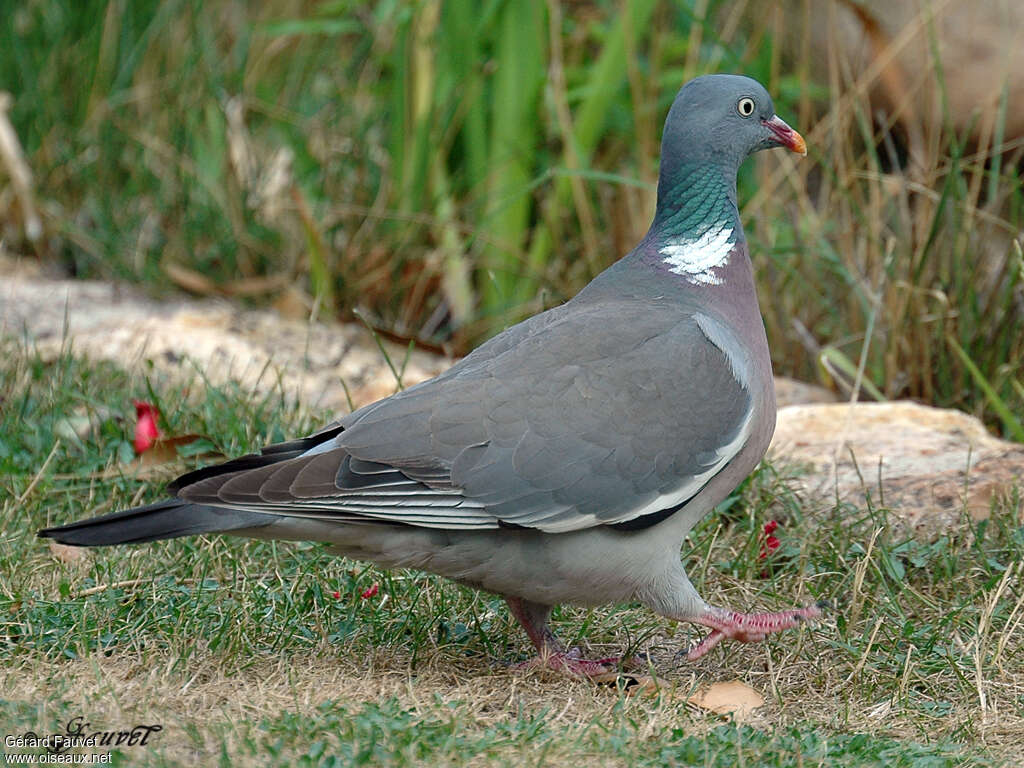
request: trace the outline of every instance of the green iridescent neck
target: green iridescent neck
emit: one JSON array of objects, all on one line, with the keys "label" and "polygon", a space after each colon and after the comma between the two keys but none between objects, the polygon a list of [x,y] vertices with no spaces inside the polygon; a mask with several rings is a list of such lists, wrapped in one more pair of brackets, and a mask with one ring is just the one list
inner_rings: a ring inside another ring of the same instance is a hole
[{"label": "green iridescent neck", "polygon": [[727,227],[735,231],[738,239],[742,238],[736,201],[735,172],[710,163],[688,165],[680,164],[669,171],[664,169],[659,180],[657,209],[651,231],[661,239],[676,239],[697,240],[709,230],[717,230]]}]

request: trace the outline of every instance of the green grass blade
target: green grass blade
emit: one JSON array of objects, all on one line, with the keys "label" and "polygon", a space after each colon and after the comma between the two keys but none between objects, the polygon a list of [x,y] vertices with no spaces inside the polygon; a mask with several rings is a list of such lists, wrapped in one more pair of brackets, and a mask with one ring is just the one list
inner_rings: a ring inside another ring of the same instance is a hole
[{"label": "green grass blade", "polygon": [[[830,364],[849,377],[851,386],[857,381],[859,372],[858,367],[852,360],[837,348],[829,346],[821,350],[822,363]],[[879,403],[887,401],[885,395],[867,378],[859,376],[860,387]]]},{"label": "green grass blade", "polygon": [[483,282],[484,307],[494,315],[500,314],[499,309],[514,306],[535,293],[536,280],[530,276],[523,276],[521,250],[525,246],[532,201],[527,191],[532,174],[532,162],[539,133],[537,117],[540,93],[546,70],[546,56],[543,6],[530,0],[511,0],[502,8],[498,23],[498,35],[491,115],[490,172],[487,221],[489,236],[493,244],[485,250],[483,268],[493,271],[494,279]]},{"label": "green grass blade", "polygon": [[967,353],[952,336],[948,334],[947,341],[970,374],[977,386],[981,389],[992,408],[1003,423],[1005,433],[1018,442],[1024,442],[1024,424],[1018,419],[992,386],[989,381]]}]

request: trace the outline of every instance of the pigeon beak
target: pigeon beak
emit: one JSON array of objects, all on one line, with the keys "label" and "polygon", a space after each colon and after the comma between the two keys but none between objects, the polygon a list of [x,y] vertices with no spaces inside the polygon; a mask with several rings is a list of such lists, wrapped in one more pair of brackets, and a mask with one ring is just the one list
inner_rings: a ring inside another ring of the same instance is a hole
[{"label": "pigeon beak", "polygon": [[785,147],[798,154],[806,157],[806,143],[803,137],[775,114],[769,120],[762,120],[762,123],[773,135],[778,144]]}]

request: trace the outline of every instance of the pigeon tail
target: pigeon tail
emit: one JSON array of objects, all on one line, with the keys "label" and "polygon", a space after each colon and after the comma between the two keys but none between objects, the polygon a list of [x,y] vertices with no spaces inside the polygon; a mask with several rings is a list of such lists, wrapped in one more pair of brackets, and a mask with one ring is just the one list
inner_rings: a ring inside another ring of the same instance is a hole
[{"label": "pigeon tail", "polygon": [[55,539],[59,543],[75,546],[104,546],[128,543],[141,543],[211,532],[225,532],[264,526],[277,520],[278,516],[191,503],[180,499],[170,499],[164,501],[66,525],[39,530],[38,537]]}]

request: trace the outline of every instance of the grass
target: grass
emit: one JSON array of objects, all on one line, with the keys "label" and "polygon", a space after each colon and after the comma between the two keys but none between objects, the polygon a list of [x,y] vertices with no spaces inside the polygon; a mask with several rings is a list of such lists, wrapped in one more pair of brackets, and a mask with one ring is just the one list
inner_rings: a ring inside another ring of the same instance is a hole
[{"label": "grass", "polygon": [[[878,398],[910,397],[976,412],[1003,435],[1019,437],[1024,399],[1019,301],[1024,265],[1018,237],[1024,215],[1020,144],[1004,139],[1005,98],[958,135],[948,114],[914,149],[905,124],[879,113],[865,95],[875,73],[849,73],[833,60],[824,69],[784,44],[782,5],[638,0],[578,4],[499,2],[350,3],[59,0],[24,4],[0,19],[0,80],[14,95],[10,116],[34,174],[44,236],[18,238],[18,210],[1,195],[5,248],[59,263],[76,275],[133,280],[156,292],[176,287],[263,304],[300,293],[310,314],[362,318],[386,335],[463,351],[509,322],[565,298],[634,244],[650,218],[661,121],[680,82],[705,70],[741,71],[760,78],[776,96],[778,111],[808,137],[808,162],[772,154],[744,167],[739,189],[777,371]],[[1024,515],[1019,491],[995,503],[990,516],[929,541],[894,538],[883,507],[810,507],[789,490],[786,468],[764,468],[694,532],[683,552],[696,585],[718,602],[752,610],[828,598],[839,606],[824,623],[752,647],[725,645],[693,666],[678,659],[696,635],[633,606],[556,610],[554,627],[564,639],[598,655],[643,650],[667,686],[651,698],[509,668],[530,650],[498,600],[416,572],[388,572],[329,556],[323,548],[208,537],[106,550],[67,562],[33,536],[39,527],[159,498],[163,470],[142,478],[131,475],[131,395],[158,402],[169,434],[204,434],[227,456],[307,430],[326,417],[284,404],[290,399],[195,383],[181,390],[66,354],[45,360],[17,341],[0,339],[0,710],[4,733],[53,732],[81,714],[98,729],[162,723],[150,745],[117,749],[119,764],[330,765],[340,764],[879,765],[944,766],[1024,763],[1024,644],[1022,640]],[[745,725],[729,723],[685,704],[699,681],[736,678],[764,693],[769,702]],[[782,544],[767,563],[759,558],[763,524],[778,519]],[[934,61],[928,77],[944,89],[943,69]]]},{"label": "grass", "polygon": [[[553,617],[557,633],[591,653],[644,652],[665,686],[657,696],[631,697],[612,688],[509,668],[531,652],[500,600],[418,572],[388,571],[330,556],[322,546],[203,537],[92,551],[82,560],[64,561],[33,535],[38,527],[160,498],[160,477],[141,480],[126,471],[133,425],[130,396],[157,399],[170,433],[208,434],[218,450],[231,455],[309,429],[324,416],[285,406],[283,394],[265,396],[198,383],[174,391],[109,365],[88,364],[68,354],[44,361],[22,343],[6,338],[0,350],[0,599],[0,719],[7,732],[55,732],[79,714],[101,729],[160,723],[150,745],[119,749],[119,764],[401,765],[560,764],[573,760],[610,765],[873,765],[944,766],[1012,764],[1024,755],[1024,635],[1021,631],[1024,510],[1019,494],[996,504],[988,521],[964,523],[935,541],[896,540],[887,533],[884,509],[809,508],[790,491],[784,469],[764,467],[696,531],[683,550],[692,577],[704,595],[735,607],[771,609],[820,598],[839,604],[824,623],[753,646],[725,645],[695,665],[678,655],[698,636],[689,625],[674,625],[631,604],[592,611],[562,606]],[[763,693],[769,702],[747,724],[732,724],[686,705],[687,695],[702,681],[739,679]],[[767,562],[758,558],[764,522],[778,519],[781,545]],[[182,462],[159,472],[168,477],[183,468]]]},{"label": "grass", "polygon": [[[385,334],[462,353],[503,326],[566,298],[635,244],[651,217],[661,123],[676,90],[688,77],[707,71],[742,71],[767,83],[780,113],[807,135],[811,153],[805,162],[767,153],[743,169],[739,195],[755,257],[768,332],[778,372],[876,398],[906,397],[972,411],[1005,436],[1020,435],[1024,350],[1019,303],[1024,266],[1017,236],[1024,224],[1020,141],[1006,136],[1007,90],[964,126],[946,112],[939,122],[917,124],[910,92],[889,116],[868,95],[887,75],[877,67],[850,73],[837,58],[815,59],[807,40],[810,13],[788,13],[782,0],[754,4],[640,0],[572,5],[501,0],[305,4],[296,0],[208,3],[197,0],[58,0],[24,4],[0,20],[0,81],[13,90],[12,120],[33,170],[45,233],[36,242],[9,237],[6,246],[62,263],[75,274],[130,279],[158,292],[170,285],[264,304],[300,292],[309,311],[351,319],[358,312]],[[913,76],[942,94],[948,86],[940,63]],[[12,233],[19,228],[15,206],[5,214]]]}]

